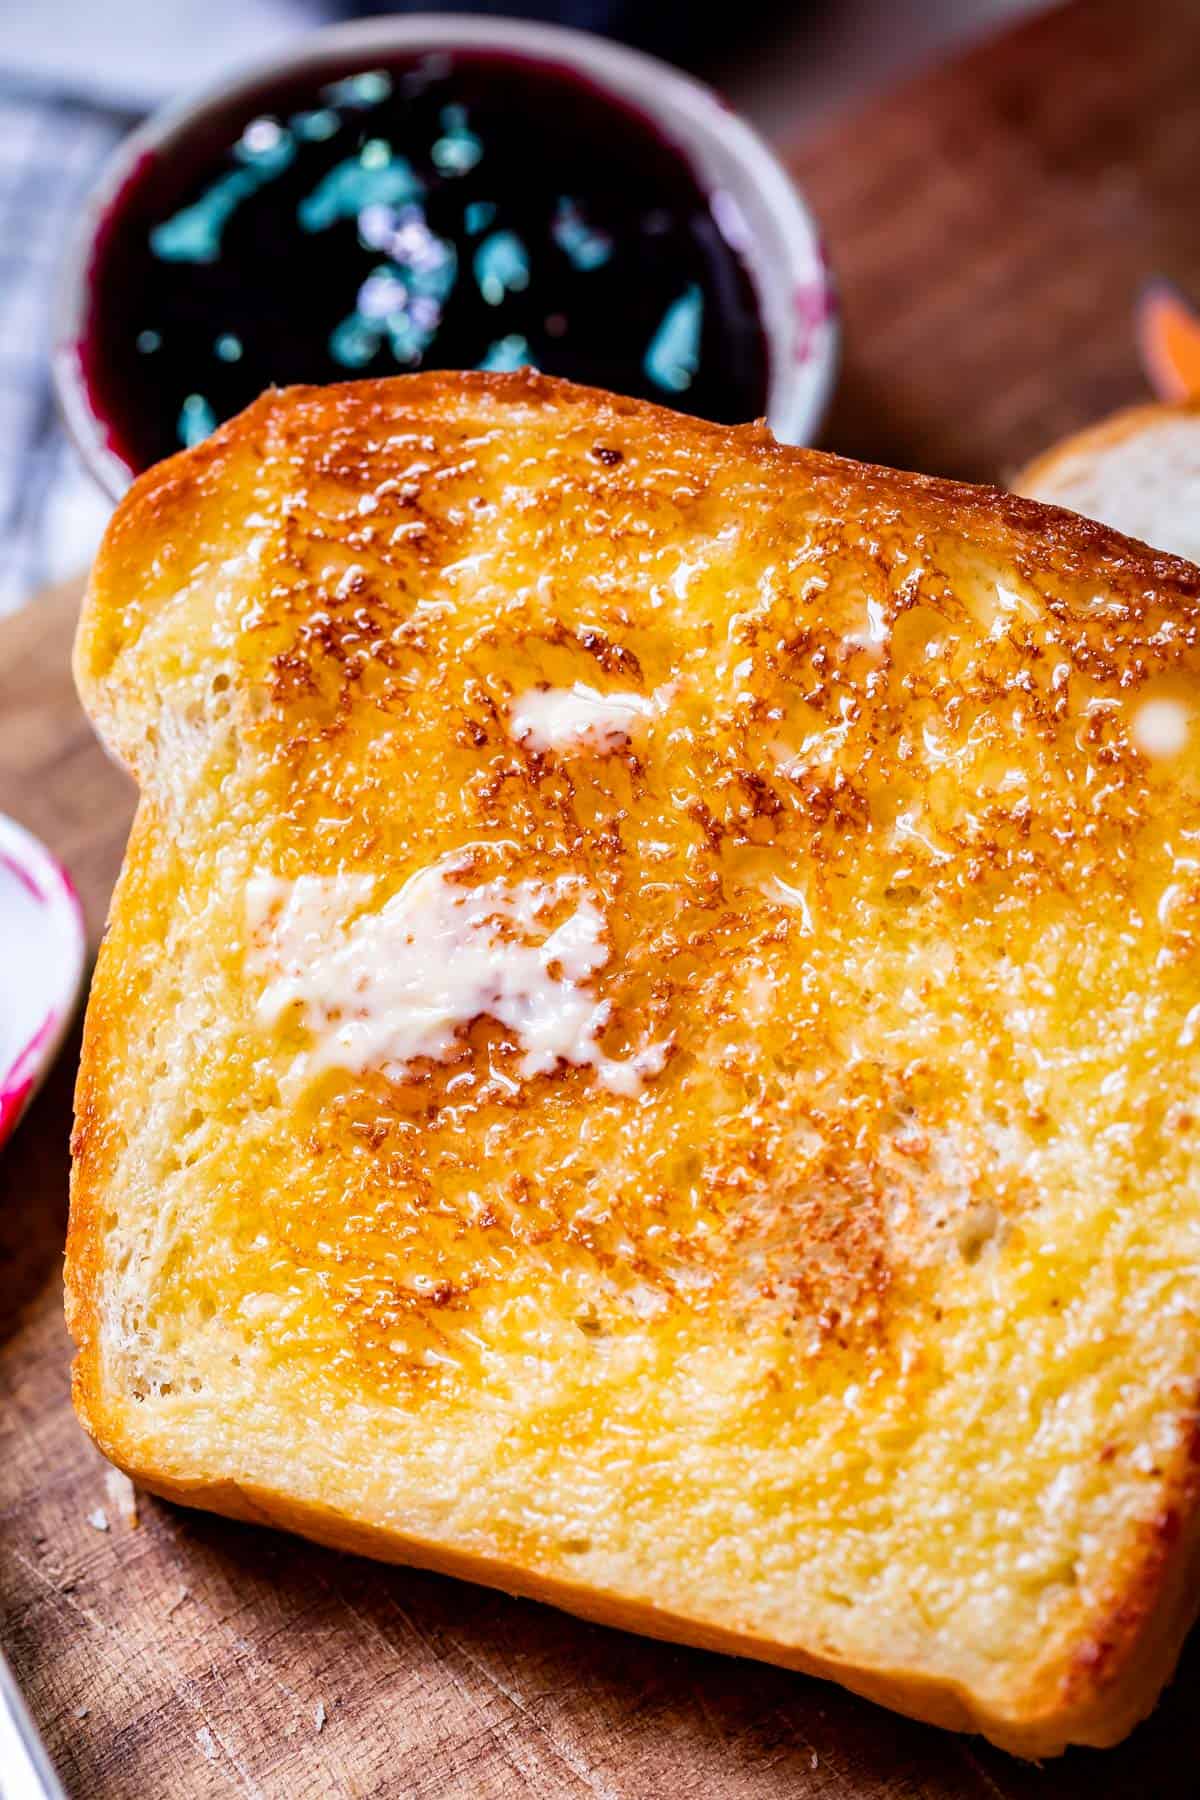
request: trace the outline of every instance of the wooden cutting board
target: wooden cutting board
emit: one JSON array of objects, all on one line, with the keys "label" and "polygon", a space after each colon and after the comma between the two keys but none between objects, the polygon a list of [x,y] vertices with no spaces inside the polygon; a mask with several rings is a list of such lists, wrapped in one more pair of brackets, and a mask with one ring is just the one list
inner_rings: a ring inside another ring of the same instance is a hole
[{"label": "wooden cutting board", "polygon": [[[671,1800],[925,1800],[1180,1796],[1196,1791],[1191,1688],[1200,1671],[1198,1642],[1154,1718],[1112,1754],[1075,1753],[1045,1771],[888,1715],[835,1689],[757,1666],[646,1642],[432,1575],[388,1569],[145,1500],[134,1527],[106,1487],[104,1468],[72,1421],[60,1291],[73,1042],[0,1165],[0,1633],[68,1788],[74,1795],[152,1800],[248,1794],[282,1800],[337,1796]],[[821,212],[845,290],[848,348],[830,439],[837,448],[917,467],[997,478],[1057,434],[1141,393],[1128,322],[1132,296],[1148,275],[1165,271],[1200,291],[1200,12],[1187,0],[1109,1],[1067,8],[907,90],[796,158]],[[37,829],[74,870],[96,942],[130,812],[130,787],[96,748],[71,694],[66,660],[78,593],[64,589],[0,628],[0,807]]]}]

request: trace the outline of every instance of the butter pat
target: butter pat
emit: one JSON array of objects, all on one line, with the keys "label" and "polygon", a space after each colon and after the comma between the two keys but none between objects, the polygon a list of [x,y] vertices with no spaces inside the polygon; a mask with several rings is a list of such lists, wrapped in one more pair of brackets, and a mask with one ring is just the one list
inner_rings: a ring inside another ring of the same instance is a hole
[{"label": "butter pat", "polygon": [[1179,755],[1186,747],[1189,735],[1189,718],[1187,708],[1178,701],[1168,698],[1156,698],[1145,702],[1135,711],[1132,721],[1132,736],[1137,748],[1150,758],[1161,759]]},{"label": "butter pat", "polygon": [[649,719],[661,711],[666,695],[662,690],[648,697],[630,691],[605,694],[581,682],[566,688],[546,687],[531,689],[511,703],[508,728],[516,741],[536,751],[611,753],[627,745],[639,720]]},{"label": "butter pat", "polygon": [[294,1063],[288,1084],[302,1086],[327,1069],[382,1070],[390,1079],[404,1080],[420,1060],[445,1061],[453,1055],[463,1030],[478,1016],[491,1016],[516,1036],[523,1052],[518,1071],[524,1079],[552,1072],[560,1062],[593,1068],[603,1087],[630,1096],[665,1062],[667,1045],[652,1045],[627,1061],[608,1058],[597,1043],[610,1015],[610,1003],[597,1000],[587,984],[609,959],[603,914],[579,877],[566,875],[551,881],[462,883],[463,858],[454,854],[416,873],[381,907],[372,910],[373,875],[303,876],[291,883],[261,872],[247,884],[248,969],[265,984],[256,1006],[257,1022],[268,1029],[296,1009],[315,1042]]}]

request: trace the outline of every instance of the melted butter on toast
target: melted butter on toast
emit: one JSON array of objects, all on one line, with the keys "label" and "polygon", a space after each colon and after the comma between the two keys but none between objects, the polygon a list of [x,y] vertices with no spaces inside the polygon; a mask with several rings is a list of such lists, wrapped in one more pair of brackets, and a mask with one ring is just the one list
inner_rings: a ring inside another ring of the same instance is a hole
[{"label": "melted butter on toast", "polygon": [[288,1071],[292,1092],[328,1068],[361,1073],[376,1067],[397,1084],[410,1079],[418,1063],[448,1061],[472,1022],[487,1015],[505,1027],[522,1047],[517,1073],[523,1080],[554,1071],[559,1063],[592,1067],[601,1083],[618,1093],[637,1094],[644,1076],[662,1070],[666,1046],[651,1046],[625,1062],[601,1055],[596,1037],[607,1021],[608,1006],[590,996],[587,983],[608,960],[603,917],[570,874],[549,882],[463,884],[464,857],[457,855],[415,873],[380,910],[361,910],[373,886],[373,877],[301,877],[291,885],[259,873],[247,885],[248,973],[266,981],[255,1014],[269,1028],[298,1006],[315,1046]]}]

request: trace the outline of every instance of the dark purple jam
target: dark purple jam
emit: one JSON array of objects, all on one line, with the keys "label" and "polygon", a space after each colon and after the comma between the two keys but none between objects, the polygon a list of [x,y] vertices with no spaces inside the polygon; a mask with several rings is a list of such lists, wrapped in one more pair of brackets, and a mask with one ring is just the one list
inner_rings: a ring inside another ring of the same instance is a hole
[{"label": "dark purple jam", "polygon": [[751,277],[685,156],[644,117],[564,69],[501,55],[428,55],[271,86],[209,115],[165,155],[144,158],[118,196],[95,249],[83,357],[92,400],[116,453],[135,471],[198,439],[273,383],[319,383],[423,368],[511,369],[524,365],[733,423],[764,413],[768,352]]}]

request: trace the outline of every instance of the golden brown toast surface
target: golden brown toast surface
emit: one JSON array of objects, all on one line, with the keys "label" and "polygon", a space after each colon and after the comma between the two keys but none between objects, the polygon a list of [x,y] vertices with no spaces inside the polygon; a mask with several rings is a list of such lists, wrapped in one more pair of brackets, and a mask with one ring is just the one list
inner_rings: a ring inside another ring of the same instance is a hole
[{"label": "golden brown toast surface", "polygon": [[[92,993],[80,1082],[68,1286],[79,1412],[106,1452],[158,1491],[552,1598],[595,1616],[828,1673],[891,1704],[1035,1754],[1123,1735],[1166,1679],[1194,1604],[1200,1219],[1197,1171],[1200,872],[1200,571],[1035,503],[809,454],[542,378],[438,375],[278,393],[137,483],[112,524],[94,573],[76,655],[81,690],[102,734],[142,783],[141,802]],[[318,878],[338,942],[435,866],[465,892],[554,894],[539,922],[499,919],[497,945],[544,933],[585,900],[603,938],[583,976],[555,961],[546,979],[597,1004],[590,1057],[530,1072],[529,1039],[485,1007],[439,1056],[346,1067],[313,1051],[343,1020],[263,1004],[273,970],[250,894]],[[648,703],[611,739],[539,750],[514,724],[529,696],[574,687]]]}]

